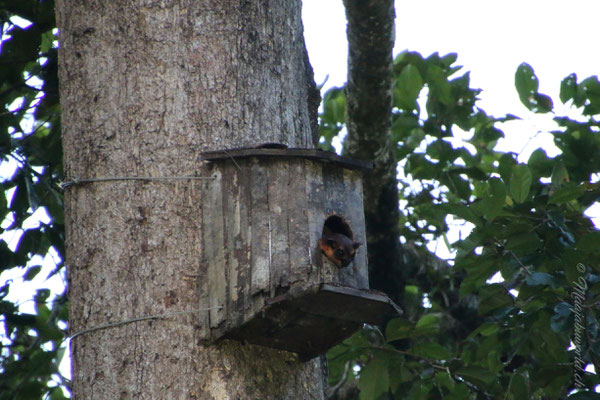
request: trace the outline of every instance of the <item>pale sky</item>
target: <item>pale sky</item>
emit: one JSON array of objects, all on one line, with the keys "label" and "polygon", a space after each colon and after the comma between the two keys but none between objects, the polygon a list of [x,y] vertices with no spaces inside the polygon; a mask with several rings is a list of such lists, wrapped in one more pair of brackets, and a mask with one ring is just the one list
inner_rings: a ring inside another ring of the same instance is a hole
[{"label": "pale sky", "polygon": [[[494,113],[509,113],[521,114],[526,110],[520,103],[514,87],[514,73],[520,62],[527,62],[533,67],[540,80],[540,92],[548,94],[557,100],[561,80],[574,71],[581,78],[597,74],[600,63],[600,52],[598,28],[598,17],[600,13],[600,1],[594,0],[513,0],[497,1],[467,0],[420,0],[416,1],[396,1],[396,42],[394,54],[406,49],[417,51],[426,56],[436,51],[443,55],[455,51],[459,57],[457,63],[471,72],[472,86],[484,89],[482,107]],[[303,0],[303,12],[306,40],[317,83],[322,82],[329,73],[328,86],[343,85],[346,77],[347,45],[345,36],[346,22],[342,0]]]}]

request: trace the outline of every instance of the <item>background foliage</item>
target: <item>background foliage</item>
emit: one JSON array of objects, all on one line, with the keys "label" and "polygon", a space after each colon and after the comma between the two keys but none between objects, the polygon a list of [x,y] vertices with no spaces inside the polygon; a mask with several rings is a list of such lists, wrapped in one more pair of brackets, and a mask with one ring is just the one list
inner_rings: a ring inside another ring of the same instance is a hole
[{"label": "background foliage", "polygon": [[[422,57],[419,53],[404,52],[395,59],[393,133],[402,173],[399,177],[399,201],[402,206],[401,226],[407,258],[414,259],[406,286],[404,315],[381,327],[369,326],[329,352],[331,395],[337,398],[386,399],[557,399],[567,397],[574,388],[575,349],[571,345],[577,320],[583,325],[582,360],[600,370],[598,315],[600,283],[600,234],[583,212],[598,199],[600,163],[600,84],[596,76],[581,80],[574,74],[563,80],[559,100],[577,110],[577,118],[554,114],[553,99],[538,92],[538,81],[531,66],[522,64],[515,73],[515,85],[522,103],[532,112],[550,114],[558,124],[553,139],[563,153],[552,158],[538,148],[525,164],[518,161],[517,154],[495,151],[495,145],[504,134],[501,128],[515,116],[491,117],[477,106],[478,90],[470,88],[469,75],[455,65],[456,55]],[[55,25],[52,0],[0,1],[0,15],[3,31],[0,59],[0,160],[15,167],[14,173],[0,181],[5,196],[0,196],[1,233],[19,236],[16,244],[0,240],[0,271],[20,270],[25,280],[32,280],[42,269],[29,261],[54,249],[60,259],[53,273],[62,272],[64,253],[63,198],[58,184],[61,178],[60,119],[57,90]],[[63,353],[67,310],[66,295],[40,288],[35,297],[35,313],[22,313],[14,302],[7,300],[11,281],[0,288],[0,323],[2,328],[0,354],[0,399],[66,398],[69,384],[57,370]],[[320,123],[326,147],[344,129],[345,111],[344,89],[332,89],[325,94]],[[468,236],[450,245],[457,251],[453,260],[441,260],[425,247],[434,239],[445,240],[451,224],[460,221],[472,228]],[[587,286],[584,303],[576,315],[572,296],[581,277]],[[47,223],[27,223],[32,214],[43,208],[49,217]],[[596,374],[584,373],[583,382],[589,390],[600,384]],[[598,399],[599,395],[582,390],[571,399]],[[14,24],[14,15],[32,23],[24,28]],[[453,139],[466,131],[469,138],[461,142]]]},{"label": "background foliage", "polygon": [[[403,205],[401,225],[405,251],[418,256],[406,286],[405,314],[382,327],[369,326],[329,352],[330,376],[336,398],[387,399],[563,399],[574,390],[575,350],[571,344],[577,320],[582,329],[581,354],[584,365],[591,364],[600,372],[600,338],[598,329],[600,278],[600,233],[583,213],[600,197],[600,167],[600,83],[596,76],[579,81],[574,73],[561,83],[560,100],[576,109],[577,118],[553,114],[553,99],[538,92],[538,81],[531,66],[522,63],[515,73],[515,86],[522,103],[533,113],[550,113],[558,127],[552,134],[561,154],[551,159],[543,149],[536,149],[525,164],[518,161],[517,154],[494,151],[497,141],[505,136],[500,127],[517,116],[491,117],[477,106],[478,90],[470,88],[469,75],[455,65],[456,55],[422,57],[419,53],[404,52],[395,59],[393,135],[403,173],[399,175],[399,202]],[[321,126],[328,142],[344,128],[344,90],[334,88],[325,95]],[[455,259],[444,261],[431,254],[425,245],[435,239],[443,240],[455,250]],[[448,244],[449,223],[458,221],[471,228],[469,236]],[[581,279],[587,287],[582,307],[574,312],[572,295]],[[583,385],[591,390],[600,383],[596,374],[582,372]],[[599,394],[582,391],[568,398],[599,399]]]},{"label": "background foliage", "polygon": [[[46,255],[52,247],[57,256],[57,265],[51,275],[62,272],[64,249],[64,225],[62,195],[58,185],[61,175],[60,112],[58,99],[57,58],[53,1],[0,1],[0,22],[3,29],[0,56],[0,154],[4,177],[0,183],[4,195],[0,196],[0,216],[2,239],[0,243],[0,271],[22,271],[23,280],[30,281],[43,269],[34,261]],[[40,287],[33,300],[35,304],[33,313],[21,312],[18,305],[6,299],[11,287],[10,279],[0,287],[0,399],[31,399],[47,397],[58,400],[65,397],[60,385],[69,383],[59,374],[58,365],[64,352],[64,341],[67,316],[66,294],[52,294],[48,288]],[[32,221],[31,216],[43,208],[48,216],[47,223]],[[13,22],[16,15],[32,23],[19,26]],[[14,172],[6,178],[5,173],[14,168]]]}]

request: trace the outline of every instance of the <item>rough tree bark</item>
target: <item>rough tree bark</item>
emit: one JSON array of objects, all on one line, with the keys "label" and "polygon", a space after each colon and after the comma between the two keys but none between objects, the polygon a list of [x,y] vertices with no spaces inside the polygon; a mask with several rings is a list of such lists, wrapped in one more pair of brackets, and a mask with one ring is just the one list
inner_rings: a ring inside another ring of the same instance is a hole
[{"label": "rough tree bark", "polygon": [[[201,151],[276,142],[295,147],[312,147],[314,119],[314,84],[305,53],[300,13],[300,0],[255,1],[135,0],[120,2],[97,0],[57,0],[56,8],[60,39],[60,81],[65,175],[67,180],[91,178],[204,176],[208,172],[198,156]],[[110,181],[73,185],[65,193],[71,333],[111,322],[198,308],[198,278],[202,258],[201,181],[168,179],[163,181]],[[303,364],[292,354],[234,342],[206,345],[197,340],[199,315],[194,313],[128,323],[85,333],[72,339],[73,378],[72,389],[76,399],[322,399],[324,391],[324,371],[318,359]]]},{"label": "rough tree bark", "polygon": [[348,81],[346,86],[348,135],[344,143],[344,152],[354,158],[374,160],[375,167],[364,180],[365,214],[367,233],[370,287],[384,292],[402,307],[404,273],[402,251],[399,240],[399,219],[395,148],[391,135],[392,87],[394,32],[394,23],[395,13],[393,0],[344,0],[348,24],[347,34],[349,45],[348,72]]}]

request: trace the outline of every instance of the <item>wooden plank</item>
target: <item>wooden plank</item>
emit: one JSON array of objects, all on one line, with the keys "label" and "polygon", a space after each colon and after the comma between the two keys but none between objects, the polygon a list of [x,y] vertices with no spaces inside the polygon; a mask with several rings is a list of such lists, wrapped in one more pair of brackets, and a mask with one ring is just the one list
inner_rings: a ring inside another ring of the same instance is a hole
[{"label": "wooden plank", "polygon": [[[347,188],[343,178],[343,168],[336,165],[332,165],[322,164],[321,170],[325,192],[325,201],[323,204],[326,214],[326,218],[335,214],[348,221],[348,209],[345,200]],[[327,283],[340,284],[340,277],[343,276],[348,268],[341,268],[336,266],[324,257],[323,262],[324,262],[323,275],[327,277],[321,281]],[[326,220],[323,220],[323,225]]]},{"label": "wooden plank", "polygon": [[291,177],[289,173],[289,168],[290,160],[264,160],[262,162],[268,172],[268,179],[269,231],[270,273],[270,295],[273,296],[280,293],[281,288],[289,286],[290,258],[290,246],[288,232],[288,223],[290,206],[288,203],[288,194],[290,187],[290,180],[296,180],[301,177]]},{"label": "wooden plank", "polygon": [[265,308],[251,320],[226,334],[227,338],[298,353],[306,360],[325,352],[358,329],[363,323],[380,324],[390,318],[401,314],[402,310],[397,306],[384,294],[350,288],[342,288],[324,284],[319,284],[298,290],[294,290],[272,299],[267,299]]},{"label": "wooden plank", "polygon": [[342,216],[347,219],[345,215],[347,212],[347,205],[345,204],[346,190],[344,179],[343,169],[338,166],[323,164],[321,168],[325,193],[325,201],[321,207],[325,206],[325,212],[329,215],[334,213]]},{"label": "wooden plank", "polygon": [[240,160],[238,163],[241,168],[236,168],[238,179],[236,183],[239,188],[239,222],[240,224],[239,235],[236,236],[234,249],[235,257],[238,263],[238,294],[237,307],[240,312],[238,315],[238,321],[246,321],[248,310],[252,309],[251,285],[252,279],[252,229],[251,179],[251,170],[249,160]]},{"label": "wooden plank", "polygon": [[354,177],[354,184],[352,190],[348,192],[348,197],[347,204],[351,204],[357,211],[353,216],[353,227],[356,240],[362,243],[357,252],[357,262],[356,266],[359,271],[356,271],[357,283],[355,287],[359,289],[369,289],[368,266],[366,228],[365,221],[363,197],[363,189],[362,174],[349,171],[345,171],[345,175],[350,175]]},{"label": "wooden plank", "polygon": [[224,222],[224,243],[226,266],[225,270],[228,284],[226,289],[228,302],[228,319],[231,319],[236,313],[236,304],[238,297],[237,285],[238,271],[238,261],[235,256],[235,237],[239,234],[240,226],[239,203],[240,199],[239,191],[239,187],[236,183],[238,179],[236,170],[229,164],[221,164],[224,178],[222,181],[222,195]]},{"label": "wooden plank", "polygon": [[227,285],[225,271],[226,264],[225,257],[224,228],[222,193],[222,173],[219,168],[215,168],[212,173],[215,178],[206,182],[205,193],[203,200],[203,221],[204,265],[206,269],[206,278],[209,283],[208,287],[203,288],[208,296],[208,305],[211,309],[209,313],[210,321],[210,327],[214,328],[219,326],[225,318],[226,312],[226,289]]},{"label": "wooden plank", "polygon": [[201,154],[202,159],[210,161],[247,158],[252,157],[262,157],[301,158],[310,159],[324,163],[331,163],[341,167],[356,169],[367,170],[373,168],[373,163],[369,161],[359,160],[340,156],[333,152],[326,152],[314,149],[306,149],[292,148],[288,149],[268,148],[239,148],[235,149],[231,149],[205,152]]},{"label": "wooden plank", "polygon": [[366,237],[364,215],[364,209],[362,197],[362,182],[360,174],[349,170],[344,170],[343,179],[345,183],[344,202],[347,211],[345,216],[353,232],[354,240],[363,243],[357,250],[353,263],[346,268],[340,269],[339,283],[345,286],[350,286],[356,288],[365,289],[369,289],[368,280]]},{"label": "wooden plank", "polygon": [[222,191],[224,223],[225,255],[226,261],[228,311],[227,318],[228,325],[236,325],[236,321],[242,321],[244,316],[239,316],[243,309],[244,296],[248,293],[247,288],[244,292],[244,269],[249,270],[249,244],[247,240],[249,236],[247,231],[248,225],[247,204],[244,197],[246,183],[239,184],[244,179],[239,175],[244,172],[231,162],[221,164],[224,177],[222,181],[223,193]]},{"label": "wooden plank", "polygon": [[252,159],[250,164],[251,220],[251,248],[252,246],[251,259],[252,268],[251,275],[251,294],[256,295],[261,292],[268,293],[270,282],[270,265],[271,261],[269,249],[270,242],[269,227],[268,182],[267,172],[263,165],[256,159]]},{"label": "wooden plank", "polygon": [[305,160],[295,160],[290,162],[289,169],[289,190],[287,191],[288,217],[288,238],[290,259],[289,282],[293,285],[297,283],[307,282],[312,268],[312,259],[313,254],[316,250],[316,237],[312,243],[309,228],[309,212],[308,199],[306,191],[307,180],[305,164]]},{"label": "wooden plank", "polygon": [[[202,236],[201,240],[202,244],[202,253],[198,273],[197,281],[199,293],[199,309],[210,309],[210,300],[208,290],[208,259],[206,253],[207,244],[205,238],[205,226],[207,225],[205,221],[210,218],[210,210],[208,205],[207,196],[209,186],[209,182],[205,181],[202,184],[201,196],[202,202],[200,225],[201,223]],[[197,328],[201,339],[206,340],[210,338],[210,311],[198,313],[198,324]]]},{"label": "wooden plank", "polygon": [[306,190],[306,194],[308,202],[308,230],[310,239],[311,259],[313,267],[310,274],[309,283],[313,284],[325,281],[330,274],[326,274],[330,267],[325,259],[318,248],[317,242],[322,236],[323,225],[326,217],[326,189],[323,180],[321,163],[308,160],[305,162]]}]

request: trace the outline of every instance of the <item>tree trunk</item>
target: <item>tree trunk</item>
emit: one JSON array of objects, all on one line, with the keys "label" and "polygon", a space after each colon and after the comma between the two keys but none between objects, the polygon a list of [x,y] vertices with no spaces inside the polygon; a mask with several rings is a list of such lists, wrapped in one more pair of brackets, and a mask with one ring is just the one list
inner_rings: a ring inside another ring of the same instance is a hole
[{"label": "tree trunk", "polygon": [[[76,399],[323,399],[325,373],[318,359],[303,364],[291,353],[225,341],[210,346],[197,340],[204,311],[172,315],[181,311],[198,309],[202,249],[201,181],[171,179],[175,177],[209,175],[198,156],[201,151],[278,142],[294,147],[312,147],[314,120],[314,84],[305,51],[300,14],[300,0],[255,1],[133,0],[125,2],[57,0],[56,8],[60,39],[60,75],[65,179],[113,178],[117,180],[75,184],[67,188],[65,195],[71,333],[88,330],[72,340],[73,378],[72,389]],[[90,330],[111,323],[167,313],[171,315]],[[152,177],[169,179],[148,181],[129,180],[125,177]]]},{"label": "tree trunk", "polygon": [[398,194],[396,174],[395,144],[392,139],[391,131],[393,58],[392,53],[394,42],[394,20],[395,16],[393,0],[344,0],[348,22],[348,30],[347,35],[349,44],[347,96],[347,121],[348,135],[344,144],[344,152],[354,158],[374,160],[375,167],[364,180],[364,191],[365,217],[367,233],[370,288],[383,291],[402,307],[404,272],[401,246],[399,240],[399,226]]}]

